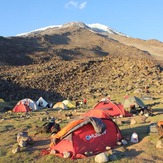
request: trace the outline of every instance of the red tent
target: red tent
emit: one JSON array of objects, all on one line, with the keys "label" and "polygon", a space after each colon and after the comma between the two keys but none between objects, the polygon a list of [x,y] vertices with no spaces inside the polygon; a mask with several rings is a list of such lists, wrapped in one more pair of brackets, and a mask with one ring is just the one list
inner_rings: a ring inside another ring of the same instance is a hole
[{"label": "red tent", "polygon": [[22,103],[17,104],[13,109],[13,112],[28,112],[32,110],[27,106]]},{"label": "red tent", "polygon": [[124,117],[129,117],[133,115],[131,114],[124,109],[123,105],[114,103],[110,101],[101,101],[92,108],[94,109],[101,109],[105,111],[108,115],[112,117],[116,116],[120,116],[120,115]]},{"label": "red tent", "polygon": [[[88,113],[87,116],[82,119],[77,120],[70,123],[66,126],[59,132],[55,135],[52,135],[51,138],[50,153],[53,154],[57,155],[61,157],[65,157],[64,153],[66,152],[70,154],[69,158],[73,159],[82,158],[98,154],[99,153],[106,151],[107,148],[114,148],[119,140],[120,142],[122,138],[121,133],[117,125],[109,118],[101,118],[89,117]],[[56,143],[53,141],[60,137],[60,140]],[[100,125],[102,129],[99,130],[95,127],[99,127]]]},{"label": "red tent", "polygon": [[94,117],[101,118],[109,118],[110,120],[110,116],[105,110],[101,109],[92,109],[90,110],[83,115],[84,116]]}]

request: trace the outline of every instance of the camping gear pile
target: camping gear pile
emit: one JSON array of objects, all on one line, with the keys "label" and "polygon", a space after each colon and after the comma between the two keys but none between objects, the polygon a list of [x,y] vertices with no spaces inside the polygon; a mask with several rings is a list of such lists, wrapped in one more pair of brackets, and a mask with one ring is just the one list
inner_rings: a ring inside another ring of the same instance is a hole
[{"label": "camping gear pile", "polygon": [[36,131],[35,136],[39,134],[40,133],[52,133],[50,134],[58,133],[60,130],[61,129],[59,124],[55,122],[55,118],[51,118],[48,122],[45,122],[42,126],[38,127],[40,126],[36,126]]}]

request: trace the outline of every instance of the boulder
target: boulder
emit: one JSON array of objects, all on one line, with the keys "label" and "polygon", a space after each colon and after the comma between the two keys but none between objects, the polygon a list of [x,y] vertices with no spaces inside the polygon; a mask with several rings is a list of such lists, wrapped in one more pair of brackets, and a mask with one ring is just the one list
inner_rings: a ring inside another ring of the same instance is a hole
[{"label": "boulder", "polygon": [[95,162],[100,163],[104,163],[109,161],[109,159],[106,153],[101,153],[95,156]]}]

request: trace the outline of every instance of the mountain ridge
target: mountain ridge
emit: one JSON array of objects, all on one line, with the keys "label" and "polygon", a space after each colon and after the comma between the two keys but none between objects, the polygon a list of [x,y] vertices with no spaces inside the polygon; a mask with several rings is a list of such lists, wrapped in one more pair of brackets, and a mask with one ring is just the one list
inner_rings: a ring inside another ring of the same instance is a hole
[{"label": "mountain ridge", "polygon": [[[129,37],[125,37],[121,35],[111,34],[107,35],[96,32],[93,32],[81,24],[79,27],[76,23],[73,27],[66,24],[64,28],[51,28],[26,36],[12,37],[8,38],[0,37],[0,97],[6,100],[18,100],[21,98],[29,97],[33,99],[38,99],[40,95],[46,99],[58,101],[70,97],[74,100],[82,98],[84,96],[88,98],[96,98],[103,97],[106,93],[111,94],[115,94],[119,92],[126,94],[132,93],[137,89],[141,89],[143,93],[145,87],[148,86],[152,94],[163,94],[163,68],[160,62],[155,57],[156,55],[151,54],[149,51],[140,49],[133,45],[140,42],[139,46],[141,45],[143,40],[136,39],[136,43]],[[157,46],[158,42],[153,40],[144,45],[148,49],[153,45]],[[161,49],[162,43],[159,43]],[[130,43],[132,45],[126,45]]]},{"label": "mountain ridge", "polygon": [[104,32],[106,33],[113,34],[117,34],[122,35],[128,37],[130,37],[126,35],[116,31],[117,30],[114,30],[109,27],[108,26],[97,23],[91,24],[86,24],[82,22],[68,22],[70,23],[66,23],[62,25],[54,25],[41,28],[25,33],[19,34],[15,36],[27,36],[33,33],[38,33],[45,30],[53,28],[61,28],[74,27],[87,28],[95,32],[102,33],[104,34]]}]

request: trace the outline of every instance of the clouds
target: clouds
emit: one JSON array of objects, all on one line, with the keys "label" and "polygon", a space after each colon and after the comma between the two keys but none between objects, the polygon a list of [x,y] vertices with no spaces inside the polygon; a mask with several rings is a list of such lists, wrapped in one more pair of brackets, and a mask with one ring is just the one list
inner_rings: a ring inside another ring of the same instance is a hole
[{"label": "clouds", "polygon": [[80,3],[74,0],[70,0],[69,2],[65,4],[65,8],[76,8],[81,10],[85,8],[87,4],[87,2],[84,2]]},{"label": "clouds", "polygon": [[79,9],[84,9],[86,7],[87,3],[88,2],[84,2],[79,5]]}]

